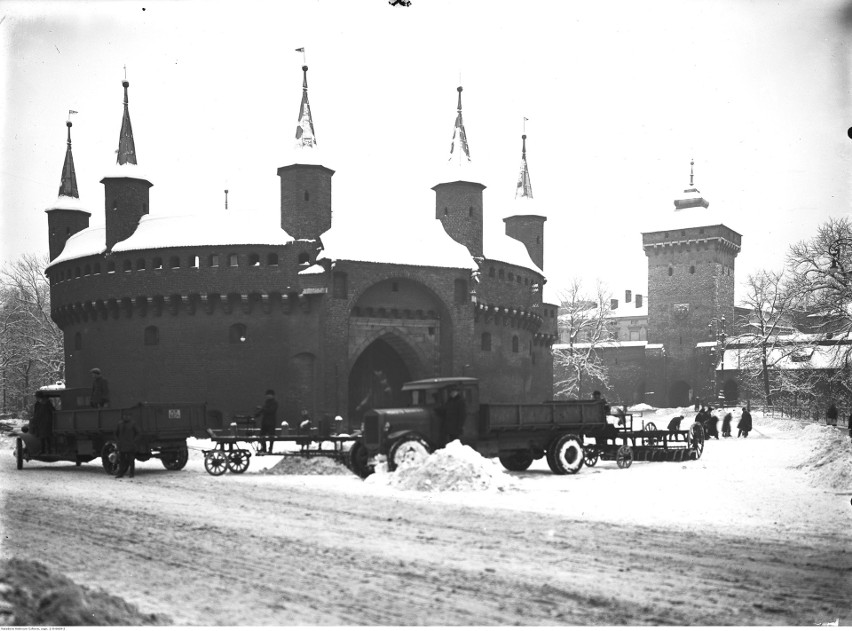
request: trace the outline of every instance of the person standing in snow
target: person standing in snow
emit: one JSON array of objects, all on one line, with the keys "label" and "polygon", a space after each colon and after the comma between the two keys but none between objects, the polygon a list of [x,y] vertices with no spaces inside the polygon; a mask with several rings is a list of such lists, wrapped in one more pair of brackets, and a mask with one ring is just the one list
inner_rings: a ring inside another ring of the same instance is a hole
[{"label": "person standing in snow", "polygon": [[52,435],[53,417],[54,408],[49,398],[43,392],[37,392],[30,427],[33,434],[41,440],[41,453],[47,453],[49,446],[49,440]]},{"label": "person standing in snow", "polygon": [[723,417],[722,426],[722,437],[731,437],[731,426],[732,416],[731,412],[727,412]]},{"label": "person standing in snow", "polygon": [[738,425],[739,432],[738,433],[738,437],[748,438],[748,433],[752,430],[752,418],[749,411],[744,407],[742,410],[742,415]]},{"label": "person standing in snow", "polygon": [[115,431],[116,442],[119,455],[119,465],[115,478],[122,478],[127,472],[129,478],[133,478],[135,473],[135,459],[137,448],[136,442],[139,434],[139,430],[129,410],[122,411],[121,421],[118,425]]},{"label": "person standing in snow", "polygon": [[719,437],[718,428],[718,423],[719,419],[716,415],[712,415],[713,408],[709,406],[705,418],[705,429],[707,437],[715,437],[718,441]]},{"label": "person standing in snow", "polygon": [[[260,437],[260,448],[258,453],[266,452],[271,453],[273,449],[274,441],[274,434],[277,421],[277,414],[278,404],[276,399],[274,390],[268,389],[265,393],[265,399],[263,404],[254,415],[254,419],[261,418]],[[269,439],[269,448],[267,452],[267,436]]]},{"label": "person standing in snow", "polygon": [[838,412],[837,408],[834,402],[832,402],[829,407],[826,413],[826,417],[827,425],[832,426],[837,426]]},{"label": "person standing in snow", "polygon": [[443,409],[444,431],[447,444],[455,440],[460,439],[463,433],[463,427],[466,416],[466,403],[464,398],[461,394],[458,386],[451,386],[449,390],[449,397]]},{"label": "person standing in snow", "polygon": [[90,403],[91,407],[100,408],[109,407],[110,396],[109,391],[108,381],[102,377],[100,368],[93,368],[89,371],[94,377],[91,390]]}]

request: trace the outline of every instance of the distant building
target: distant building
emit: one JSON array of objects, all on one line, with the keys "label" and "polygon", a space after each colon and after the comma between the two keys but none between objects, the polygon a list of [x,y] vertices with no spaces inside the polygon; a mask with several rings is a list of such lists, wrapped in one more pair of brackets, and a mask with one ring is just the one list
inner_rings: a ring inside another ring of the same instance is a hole
[{"label": "distant building", "polygon": [[[734,297],[735,261],[741,246],[741,235],[720,222],[709,209],[709,204],[694,185],[694,175],[691,167],[689,187],[674,202],[674,212],[663,220],[662,225],[642,234],[642,245],[648,260],[648,302],[626,290],[624,305],[614,299],[609,324],[612,340],[600,345],[598,352],[610,369],[609,400],[670,406],[686,405],[698,398],[706,400],[716,397],[714,371],[706,365],[706,349],[714,347],[716,339],[723,334],[730,335],[735,318]],[[563,348],[559,343],[554,350]]]},{"label": "distant building", "polygon": [[471,159],[462,119],[461,86],[449,166],[435,187],[435,217],[412,211],[399,233],[384,225],[356,231],[342,219],[332,220],[332,169],[321,159],[308,100],[307,69],[304,65],[300,116],[290,159],[279,170],[281,207],[258,221],[247,221],[240,213],[197,209],[187,216],[159,215],[148,206],[151,183],[138,164],[128,105],[128,81],[124,81],[124,108],[116,167],[104,177],[105,225],[89,227],[90,213],[80,206],[71,148],[70,128],[59,199],[48,211],[51,262],[46,272],[51,284],[52,316],[64,334],[67,383],[74,386],[89,384],[89,369],[97,365],[110,381],[113,406],[127,406],[142,401],[204,401],[228,415],[253,410],[269,387],[275,390],[281,403],[281,420],[296,419],[303,408],[312,416],[341,413],[352,427],[366,408],[400,404],[402,382],[426,377],[466,375],[480,377],[483,401],[537,402],[551,398],[553,381],[551,345],[556,339],[556,302],[545,297],[543,214],[535,213],[523,139],[520,191],[502,226],[483,225],[483,184],[470,174]]}]

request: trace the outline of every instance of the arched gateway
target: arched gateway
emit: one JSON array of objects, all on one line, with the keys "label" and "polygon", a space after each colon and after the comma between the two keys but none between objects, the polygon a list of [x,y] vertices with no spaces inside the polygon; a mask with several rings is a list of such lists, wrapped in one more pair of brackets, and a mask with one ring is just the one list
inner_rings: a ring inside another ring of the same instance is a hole
[{"label": "arched gateway", "polygon": [[362,414],[370,408],[402,405],[401,387],[406,381],[438,375],[452,370],[452,319],[443,301],[425,284],[410,278],[390,278],[374,284],[361,293],[351,310],[349,321],[349,356],[351,361],[348,379],[348,416],[357,425]]}]

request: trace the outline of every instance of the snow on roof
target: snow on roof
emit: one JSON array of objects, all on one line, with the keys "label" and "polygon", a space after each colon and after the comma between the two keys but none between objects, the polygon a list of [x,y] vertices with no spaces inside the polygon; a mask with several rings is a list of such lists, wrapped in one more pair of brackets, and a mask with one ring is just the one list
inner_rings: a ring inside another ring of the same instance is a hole
[{"label": "snow on roof", "polygon": [[[344,212],[337,212],[332,228],[320,237],[323,245],[322,257],[334,260],[345,260],[420,266],[475,269],[476,265],[466,247],[453,240],[444,230],[442,224],[432,216],[415,212],[406,217],[405,222],[400,222],[398,216],[388,220],[378,216],[370,218],[362,217],[356,218]],[[380,230],[375,229],[377,225],[388,227]]]},{"label": "snow on roof", "polygon": [[105,227],[101,225],[87,228],[71,236],[67,241],[62,252],[49,264],[48,269],[55,265],[66,261],[104,253],[106,249],[105,234]]},{"label": "snow on roof", "polygon": [[[768,359],[771,369],[779,370],[813,370],[838,369],[844,366],[844,357],[849,350],[847,346],[827,345],[815,345],[813,346],[801,347],[794,350],[790,347],[770,349]],[[761,360],[757,352],[751,352],[745,348],[725,349],[722,360],[717,365],[717,370],[738,370],[759,364]]]},{"label": "snow on roof", "polygon": [[432,180],[436,185],[461,181],[483,185],[485,179],[485,174],[481,168],[473,161],[467,159],[462,152],[456,149],[456,154],[462,153],[461,157],[455,155],[442,165],[438,167],[433,171]]},{"label": "snow on roof", "polygon": [[280,227],[278,215],[264,215],[249,213],[230,213],[223,211],[214,211],[200,215],[146,215],[142,217],[136,230],[129,238],[116,244],[113,248],[114,252],[171,247],[230,245],[282,245],[293,241],[292,237]]},{"label": "snow on roof", "polygon": [[[571,348],[586,349],[593,347],[600,349],[613,349],[633,347],[651,347],[646,340],[640,340],[638,341],[608,341],[592,343],[586,342],[580,342],[572,345],[565,343],[555,344],[551,347],[556,350],[562,350]],[[652,345],[656,348],[663,345]]]},{"label": "snow on roof", "polygon": [[532,261],[525,245],[519,241],[505,234],[505,225],[502,221],[496,222],[485,217],[483,221],[483,253],[486,258],[534,270],[541,274],[544,272]]},{"label": "snow on roof", "polygon": [[696,348],[704,348],[715,347],[718,343],[714,341],[710,341],[708,342],[700,342],[696,344]]},{"label": "snow on roof", "polygon": [[314,264],[307,268],[298,272],[299,275],[310,275],[321,274],[325,273],[325,269],[319,264]]},{"label": "snow on roof", "polygon": [[321,149],[319,144],[313,147],[292,143],[294,144],[283,153],[281,165],[288,166],[295,164],[310,165],[317,165],[332,169],[329,165],[334,163],[332,153],[324,147]]},{"label": "snow on roof", "polygon": [[647,299],[643,298],[643,303],[641,307],[636,307],[635,302],[625,303],[619,302],[618,308],[610,311],[608,318],[633,318],[648,317],[648,306]]},{"label": "snow on roof", "polygon": [[562,304],[556,289],[552,283],[545,283],[543,291],[543,302],[547,304],[556,305],[558,306]]},{"label": "snow on roof", "polygon": [[151,182],[145,170],[136,164],[128,163],[124,164],[115,164],[107,168],[103,178],[131,178],[142,179]]},{"label": "snow on roof", "polygon": [[64,210],[79,210],[87,212],[90,212],[86,206],[81,203],[79,198],[71,197],[63,195],[59,195],[56,201],[51,205],[46,208],[47,211],[59,209]]}]

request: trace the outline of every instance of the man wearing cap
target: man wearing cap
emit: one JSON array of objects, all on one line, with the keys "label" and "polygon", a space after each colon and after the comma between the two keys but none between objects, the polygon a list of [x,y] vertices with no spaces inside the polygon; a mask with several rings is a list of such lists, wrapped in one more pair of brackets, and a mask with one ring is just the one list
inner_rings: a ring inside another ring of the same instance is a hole
[{"label": "man wearing cap", "polygon": [[90,400],[91,407],[100,408],[109,407],[109,390],[108,381],[102,377],[100,368],[91,368],[90,373],[94,376]]}]

